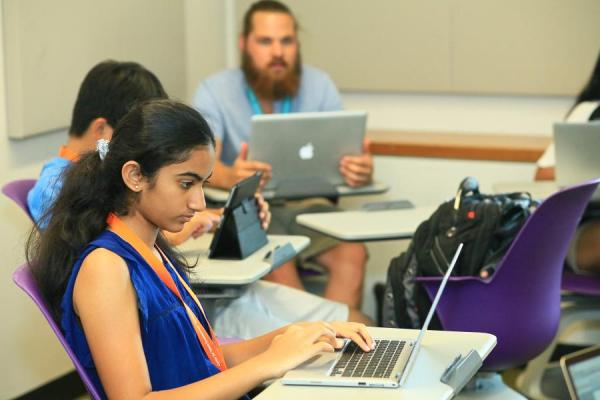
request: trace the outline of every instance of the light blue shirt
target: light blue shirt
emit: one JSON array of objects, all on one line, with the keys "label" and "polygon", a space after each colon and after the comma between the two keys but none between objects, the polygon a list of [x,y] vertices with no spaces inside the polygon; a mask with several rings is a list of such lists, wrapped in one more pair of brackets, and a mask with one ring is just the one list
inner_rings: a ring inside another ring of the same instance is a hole
[{"label": "light blue shirt", "polygon": [[29,192],[27,198],[28,208],[33,219],[40,228],[45,228],[47,221],[41,221],[47,209],[51,207],[54,203],[62,187],[62,173],[72,162],[68,160],[60,157],[55,157],[46,163],[43,167],[39,177],[35,185]]},{"label": "light blue shirt", "polygon": [[[193,105],[207,121],[216,139],[222,142],[221,161],[230,166],[238,156],[241,143],[249,141],[253,111],[247,95],[248,86],[243,73],[241,69],[237,68],[224,71],[208,78],[201,83],[194,96]],[[335,85],[327,74],[315,68],[304,65],[302,71],[300,86],[297,95],[291,99],[291,112],[337,111],[343,109],[339,93]],[[282,101],[278,101],[274,105],[275,112],[280,112],[282,105]]]}]

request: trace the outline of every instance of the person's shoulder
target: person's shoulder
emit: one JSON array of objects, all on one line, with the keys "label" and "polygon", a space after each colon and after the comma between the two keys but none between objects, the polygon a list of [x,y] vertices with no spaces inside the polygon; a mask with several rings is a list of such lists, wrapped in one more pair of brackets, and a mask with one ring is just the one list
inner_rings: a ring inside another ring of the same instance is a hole
[{"label": "person's shoulder", "polygon": [[237,99],[243,91],[245,86],[243,73],[238,69],[228,69],[210,76],[203,81],[199,86],[194,96],[193,103],[196,108],[205,113],[220,107],[221,102],[231,99]]},{"label": "person's shoulder", "polygon": [[71,164],[71,161],[65,159],[60,157],[54,157],[46,162],[43,166],[41,171],[41,175],[54,173],[56,172],[60,172]]},{"label": "person's shoulder", "polygon": [[38,196],[41,192],[54,191],[58,184],[59,188],[62,184],[61,176],[63,172],[72,162],[59,157],[55,157],[44,164],[36,183],[30,192],[31,195],[38,194]]},{"label": "person's shoulder", "polygon": [[322,70],[318,68],[311,66],[312,65],[303,64],[302,67],[302,72],[303,76],[310,80],[324,80],[331,81],[329,74]]},{"label": "person's shoulder", "polygon": [[129,282],[129,270],[125,259],[111,250],[102,247],[98,247],[93,250],[86,256],[82,262],[80,271],[78,275],[78,280],[81,279],[92,282],[113,282],[117,281],[124,282]]},{"label": "person's shoulder", "polygon": [[105,230],[90,243],[90,246],[94,248],[102,248],[115,254],[119,257],[129,262],[137,263],[138,261],[137,257],[138,254],[132,246],[127,241],[123,240],[120,236],[109,230]]},{"label": "person's shoulder", "polygon": [[204,86],[212,88],[216,88],[229,87],[233,85],[238,85],[245,80],[242,71],[238,68],[232,68],[230,69],[223,70],[208,77],[202,82],[201,86]]}]

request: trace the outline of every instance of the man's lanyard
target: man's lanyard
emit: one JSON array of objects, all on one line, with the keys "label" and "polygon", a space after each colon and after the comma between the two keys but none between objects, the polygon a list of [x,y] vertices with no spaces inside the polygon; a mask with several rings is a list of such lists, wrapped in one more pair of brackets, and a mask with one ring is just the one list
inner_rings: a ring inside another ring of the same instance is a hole
[{"label": "man's lanyard", "polygon": [[227,367],[219,343],[199,301],[188,285],[162,251],[157,245],[155,247],[173,270],[181,283],[195,302],[202,313],[207,323],[210,333],[210,337],[207,333],[204,327],[198,318],[184,301],[172,277],[165,266],[146,244],[114,213],[110,213],[107,218],[107,223],[111,230],[120,237],[131,245],[151,267],[163,282],[179,299],[183,305],[196,333],[198,339],[204,351],[213,365],[223,372]]},{"label": "man's lanyard", "polygon": [[67,147],[67,146],[64,145],[60,147],[59,152],[59,157],[67,160],[72,162],[76,162],[79,161],[80,156],[76,153]]},{"label": "man's lanyard", "polygon": [[[246,90],[246,93],[252,109],[254,115],[259,115],[263,114],[262,108],[255,93],[249,86]],[[292,103],[290,96],[286,96],[282,101],[279,113],[291,113]]]}]

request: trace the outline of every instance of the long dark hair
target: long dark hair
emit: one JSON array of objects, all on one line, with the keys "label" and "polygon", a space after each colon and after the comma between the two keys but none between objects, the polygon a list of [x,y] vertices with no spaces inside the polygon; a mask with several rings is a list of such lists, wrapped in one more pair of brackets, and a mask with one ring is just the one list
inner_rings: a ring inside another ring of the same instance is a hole
[{"label": "long dark hair", "polygon": [[[585,86],[576,98],[575,102],[567,114],[567,116],[573,111],[578,104],[587,101],[596,101],[600,100],[600,52],[599,52],[594,69],[593,69],[589,80]],[[600,108],[594,112],[590,117],[590,120],[600,118],[599,112]]]},{"label": "long dark hair", "polygon": [[[109,212],[126,215],[137,194],[129,190],[122,180],[121,171],[123,164],[130,160],[138,162],[144,177],[151,181],[161,167],[185,161],[192,150],[200,146],[214,146],[214,138],[207,123],[197,111],[183,104],[169,100],[154,100],[136,106],[118,123],[104,160],[100,159],[98,152],[88,153],[66,171],[63,188],[49,211],[50,216],[45,231],[33,229],[27,243],[26,255],[36,281],[58,322],[61,314],[60,305],[74,264],[86,246],[107,228],[106,219]],[[187,267],[186,261],[170,247],[160,234],[156,242],[170,259],[182,267]]]}]

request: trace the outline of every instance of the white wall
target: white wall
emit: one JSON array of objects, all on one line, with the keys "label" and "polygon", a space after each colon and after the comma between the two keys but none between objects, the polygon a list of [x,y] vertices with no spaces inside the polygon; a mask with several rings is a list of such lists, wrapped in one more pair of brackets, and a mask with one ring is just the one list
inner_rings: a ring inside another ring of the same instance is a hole
[{"label": "white wall", "polygon": [[499,96],[431,94],[404,93],[406,94],[344,92],[342,95],[345,107],[351,109],[365,109],[369,111],[369,127],[379,129],[397,129],[473,133],[497,133],[537,135],[551,135],[553,122],[562,120],[573,101],[571,97],[529,96]]},{"label": "white wall", "polygon": [[[0,314],[3,320],[0,336],[0,398],[11,398],[73,369],[70,362],[45,321],[35,306],[12,282],[11,276],[14,269],[24,261],[24,239],[31,225],[26,215],[4,196],[0,196],[0,252],[4,261],[0,273]],[[9,141],[6,130],[5,78],[2,46],[0,48],[0,115],[0,185],[17,178],[35,177],[39,172],[43,161],[53,155],[64,139],[64,133],[55,133],[23,141]],[[2,30],[0,26],[0,43],[3,43]],[[0,25],[2,24],[2,8],[0,8]]]}]

